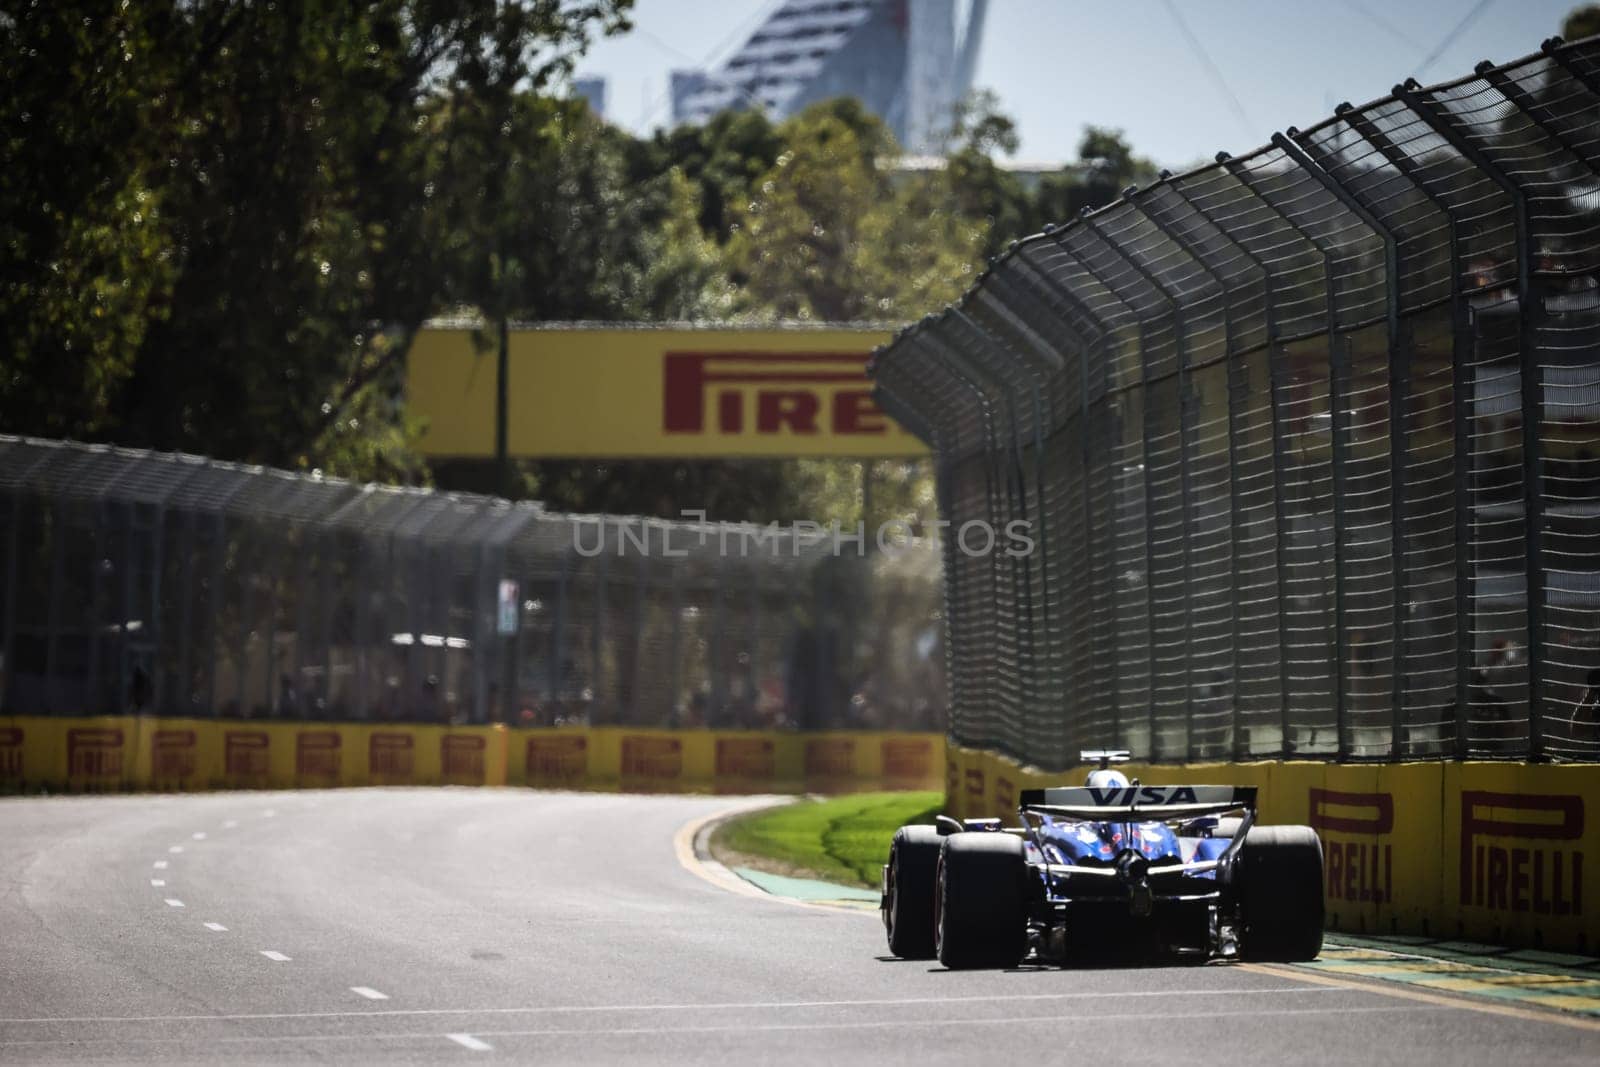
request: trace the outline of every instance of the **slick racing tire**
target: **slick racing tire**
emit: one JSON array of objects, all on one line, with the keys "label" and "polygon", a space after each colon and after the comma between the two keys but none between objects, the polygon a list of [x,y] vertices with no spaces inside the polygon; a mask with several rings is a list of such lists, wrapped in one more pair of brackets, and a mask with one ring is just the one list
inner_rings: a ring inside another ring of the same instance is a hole
[{"label": "slick racing tire", "polygon": [[1323,858],[1320,840],[1308,826],[1256,826],[1248,832],[1233,867],[1232,880],[1238,894],[1240,918],[1240,952],[1243,959],[1255,961],[1299,962],[1313,960],[1322,949],[1324,916]]},{"label": "slick racing tire", "polygon": [[1243,821],[1240,817],[1224,817],[1217,820],[1217,825],[1210,831],[1210,836],[1215,839],[1231,839],[1236,836]]},{"label": "slick racing tire", "polygon": [[935,956],[934,903],[938,862],[943,839],[934,826],[908,825],[899,829],[893,837],[886,871],[882,911],[890,954],[905,959],[931,959]]},{"label": "slick racing tire", "polygon": [[951,969],[1015,967],[1026,952],[1028,871],[1021,839],[1010,834],[970,832],[946,836],[939,860],[936,921],[936,952],[940,963]]}]

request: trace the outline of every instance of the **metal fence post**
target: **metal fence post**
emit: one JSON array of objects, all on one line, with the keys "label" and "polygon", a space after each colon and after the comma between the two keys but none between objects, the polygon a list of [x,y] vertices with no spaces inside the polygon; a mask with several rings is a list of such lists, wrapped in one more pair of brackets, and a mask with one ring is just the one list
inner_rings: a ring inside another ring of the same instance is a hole
[{"label": "metal fence post", "polygon": [[1452,464],[1454,473],[1452,499],[1455,564],[1454,585],[1455,645],[1454,680],[1456,713],[1454,727],[1457,758],[1464,758],[1468,755],[1466,726],[1470,696],[1469,682],[1472,654],[1471,558],[1470,553],[1471,517],[1467,475],[1471,465],[1467,394],[1468,390],[1467,362],[1472,342],[1462,281],[1461,221],[1452,205],[1423,179],[1418,162],[1402,149],[1363,112],[1343,103],[1335,112],[1409,180],[1412,186],[1444,214],[1449,223],[1448,245],[1451,322]]},{"label": "metal fence post", "polygon": [[[1141,394],[1141,460],[1145,526],[1143,539],[1145,652],[1146,691],[1145,708],[1147,744],[1154,754],[1157,734],[1154,696],[1156,672],[1156,642],[1154,606],[1152,602],[1153,556],[1150,524],[1154,500],[1150,476],[1150,411],[1146,392]],[[1115,298],[1134,318],[1138,334],[1141,387],[1147,387],[1150,376],[1150,344],[1148,339],[1149,323],[1119,289],[1113,286],[1082,256],[1068,249],[1058,240],[1060,249],[1072,258],[1073,262]]]},{"label": "metal fence post", "polygon": [[641,520],[646,548],[637,555],[634,577],[634,595],[630,622],[631,632],[630,648],[632,653],[627,667],[629,675],[629,697],[627,713],[629,723],[636,724],[640,722],[643,642],[645,623],[646,594],[649,584],[649,575],[647,567],[649,560],[649,541],[652,527],[648,520]]},{"label": "metal fence post", "polygon": [[679,704],[682,692],[683,594],[683,583],[684,565],[674,564],[670,571],[670,641],[669,662],[670,677],[669,714],[673,723],[679,723]]},{"label": "metal fence post", "polygon": [[1406,608],[1409,598],[1409,580],[1405,565],[1406,481],[1404,458],[1407,434],[1409,391],[1412,365],[1411,347],[1402,334],[1400,322],[1399,259],[1397,236],[1292,139],[1298,133],[1292,128],[1286,133],[1275,133],[1271,141],[1384,241],[1386,310],[1385,321],[1389,361],[1388,398],[1391,527],[1390,534],[1392,596],[1391,615],[1391,758],[1399,759],[1403,750],[1403,715],[1406,667]]},{"label": "metal fence post", "polygon": [[[0,715],[12,711],[11,689],[17,674],[14,642],[16,627],[20,549],[19,540],[24,504],[32,478],[54,457],[51,452],[44,451],[18,473],[11,496],[11,519],[8,525],[7,573],[4,629],[0,633]],[[61,552],[52,551],[47,602],[54,604],[53,592],[56,564]],[[53,513],[53,504],[39,495],[33,495],[32,509],[36,518],[48,508]],[[47,607],[47,627],[52,616],[53,607]],[[46,677],[47,688],[51,677],[47,658]],[[50,648],[50,632],[47,628],[47,656]]]},{"label": "metal fence post", "polygon": [[[591,691],[589,717],[590,725],[613,724],[619,716],[618,710],[607,706],[606,699],[615,696],[605,691],[604,682],[605,677],[604,650],[608,617],[609,554],[606,550],[605,523],[603,518],[600,523],[602,549],[595,564],[594,601],[593,623],[590,635],[590,677]],[[620,550],[620,527],[618,533],[618,546]]]},{"label": "metal fence post", "polygon": [[[1092,326],[1094,340],[1092,348],[1104,366],[1109,363],[1110,329],[1071,289],[1058,283],[1047,273],[1035,270],[1037,285],[1041,280],[1045,291],[1056,297],[1069,307],[1077,317],[1073,325],[1084,321]],[[1090,461],[1095,451],[1090,394],[1090,349],[1085,349],[1077,361],[1079,384],[1079,418],[1085,482],[1085,511],[1093,511],[1089,481]],[[1124,700],[1118,684],[1114,653],[1108,657],[1109,666],[1101,666],[1108,679],[1106,690],[1110,732],[1114,745],[1124,743],[1128,723],[1124,713]],[[1113,586],[1104,605],[1113,619],[1116,614],[1116,594]],[[1092,603],[1095,599],[1095,583],[1092,577],[1088,594]],[[1101,567],[1102,587],[1104,579],[1115,569]],[[1086,530],[1085,541],[1092,546],[1093,540]],[[1091,627],[1090,643],[1092,649],[1095,637]],[[1091,546],[1091,571],[1095,560]],[[1102,545],[1101,552],[1109,550]]]},{"label": "metal fence post", "polygon": [[182,714],[192,714],[194,697],[190,684],[192,668],[193,603],[195,597],[195,568],[188,562],[195,558],[194,544],[197,515],[186,509],[180,515],[180,556],[185,562],[181,569],[181,584],[182,590],[178,621],[179,647],[177,678],[183,695]]},{"label": "metal fence post", "polygon": [[1537,323],[1541,321],[1542,296],[1533,271],[1533,241],[1525,189],[1448,121],[1434,102],[1420,95],[1414,79],[1396,87],[1393,94],[1400,99],[1440,137],[1508,194],[1514,204],[1518,269],[1519,345],[1523,461],[1523,502],[1526,545],[1525,594],[1528,646],[1528,757],[1536,761],[1543,757],[1543,709],[1546,663],[1544,613],[1545,589],[1543,551],[1544,506],[1542,448],[1538,433],[1542,422],[1542,384],[1534,355],[1537,349]]},{"label": "metal fence post", "polygon": [[556,597],[552,612],[551,652],[546,664],[550,704],[559,705],[564,686],[568,683],[565,666],[566,650],[566,622],[569,574],[575,547],[570,544],[561,552],[557,578]]},{"label": "metal fence post", "polygon": [[1340,760],[1348,756],[1347,702],[1344,680],[1344,665],[1349,659],[1345,596],[1346,565],[1344,543],[1348,525],[1345,512],[1347,507],[1346,466],[1349,430],[1348,426],[1349,340],[1338,327],[1338,297],[1333,252],[1307,233],[1295,220],[1263,194],[1240,162],[1221,153],[1218,158],[1245,190],[1320,253],[1324,266],[1324,312],[1327,317],[1328,352],[1330,365],[1329,384],[1333,536],[1334,633],[1331,681],[1333,689],[1337,751]]},{"label": "metal fence post", "polygon": [[[1280,325],[1273,286],[1274,273],[1257,254],[1244,245],[1202,207],[1181,184],[1174,182],[1167,186],[1191,210],[1206,221],[1262,275],[1263,311],[1267,341],[1267,395],[1270,412],[1274,490],[1272,496],[1274,534],[1273,563],[1278,675],[1280,755],[1290,754],[1288,649],[1289,641],[1286,612],[1286,574],[1285,543],[1290,531],[1282,494],[1287,464],[1284,422],[1279,375],[1282,369]],[[1230,368],[1230,405],[1234,390]],[[1237,675],[1234,682],[1236,703],[1238,682]],[[1236,482],[1232,491],[1237,498]]]},{"label": "metal fence post", "polygon": [[[1022,255],[1015,260],[1019,275],[1006,288],[1029,305],[1029,309],[1065,324],[1073,335],[1084,340],[1084,347],[1076,353],[1075,370],[1064,367],[1064,378],[1077,378],[1078,400],[1076,412],[1061,412],[1062,422],[1051,433],[1067,433],[1067,418],[1078,417],[1078,442],[1083,464],[1083,535],[1090,575],[1087,586],[1080,590],[1070,586],[1070,576],[1062,577],[1069,594],[1078,593],[1087,603],[1091,618],[1096,604],[1115,615],[1115,591],[1102,595],[1095,574],[1104,579],[1114,568],[1096,568],[1097,554],[1110,550],[1104,541],[1096,542],[1089,532],[1093,503],[1089,459],[1094,455],[1095,442],[1090,416],[1090,388],[1089,365],[1091,348],[1104,364],[1110,336],[1107,326],[1077,294]],[[1111,635],[1098,632],[1090,621],[1080,630],[1080,643],[1089,650],[1089,674],[1079,680],[1081,687],[1079,706],[1090,705],[1094,698],[1096,676],[1106,679],[1103,709],[1108,719],[1105,729],[1088,723],[1097,742],[1108,735],[1113,746],[1123,740],[1122,696],[1118,689],[1114,652],[1103,657],[1095,655],[1097,640],[1109,646]]]},{"label": "metal fence post", "polygon": [[[998,519],[1002,514],[1001,500],[1004,495],[1006,513],[1026,515],[1026,506],[1018,501],[1020,485],[1013,485],[1012,474],[1021,483],[1020,447],[1016,442],[1015,402],[1008,385],[1001,390],[1006,399],[1012,435],[1013,466],[1008,475],[996,471],[1004,451],[995,428],[996,417],[986,387],[992,380],[971,360],[938,338],[931,335],[922,339],[935,360],[976,399],[983,429],[983,466],[989,515]],[[997,624],[1003,591],[1009,596],[1013,616],[1011,626],[1012,646],[1010,651],[1016,658],[1016,697],[1022,706],[1008,709],[1020,713],[1023,722],[1016,724],[1008,714],[1003,729],[1010,735],[1009,746],[1020,756],[1030,747],[1022,740],[1035,693],[1031,684],[1031,660],[1024,662],[1022,655],[1025,641],[1031,653],[1031,624],[1031,596],[1025,581],[1018,582],[1016,560],[1011,561],[1009,581],[993,551],[989,553],[988,568],[995,600]],[[957,548],[964,550],[957,530]],[[1020,583],[1023,596],[1015,596]],[[1013,694],[1004,691],[1002,701]],[[995,482],[1005,483],[997,490]]]},{"label": "metal fence post", "polygon": [[707,712],[707,725],[723,729],[726,725],[722,720],[726,692],[723,665],[723,657],[725,633],[725,604],[727,557],[723,551],[716,554],[714,567],[712,615],[706,661],[710,687]]},{"label": "metal fence post", "polygon": [[[1051,546],[1044,474],[1046,468],[1044,418],[1040,398],[1049,384],[1040,378],[1026,361],[1018,359],[1018,364],[1033,381],[1035,387],[1029,391],[1032,412],[1034,461],[1033,468],[1034,507],[1031,512],[1038,528],[1034,552],[1021,561],[1029,602],[1029,652],[1036,674],[1039,666],[1039,647],[1043,646],[1046,689],[1054,700],[1065,697],[1054,663],[1059,652],[1053,617],[1050,610],[1051,580],[1050,566]],[[1019,494],[1024,503],[1022,518],[1026,521],[1030,513],[1025,506],[1027,478],[1016,414],[1015,388],[1008,383],[1008,400],[1010,404]],[[959,307],[952,309],[951,314],[992,345],[1004,350],[1007,346],[994,332]],[[1062,366],[1064,361],[1029,330],[1022,335],[1036,353],[1055,366]],[[1040,603],[1033,604],[1031,574],[1036,566],[1039,577]],[[1037,701],[1039,690],[1035,684],[1032,698]],[[1037,626],[1031,625],[1037,611]]]},{"label": "metal fence post", "polygon": [[[1192,605],[1193,574],[1189,525],[1192,509],[1190,474],[1189,438],[1193,429],[1192,406],[1188,401],[1190,362],[1190,342],[1187,309],[1169,287],[1106,234],[1092,213],[1085,213],[1082,220],[1120,259],[1134,270],[1170,308],[1173,318],[1177,362],[1179,439],[1178,443],[1182,593],[1180,597],[1182,617],[1184,676],[1184,756],[1193,758]],[[1145,404],[1146,449],[1147,547],[1152,523],[1149,441],[1150,412]],[[1155,635],[1155,605],[1149,602],[1151,633],[1151,713],[1155,711],[1155,662],[1157,653]],[[1149,756],[1153,759],[1161,758],[1154,724],[1152,720]],[[1133,202],[1136,189],[1124,190],[1123,201],[1142,217],[1147,217]],[[1147,566],[1147,590],[1153,590],[1153,569]],[[1148,390],[1149,356],[1145,348],[1146,386]]]},{"label": "metal fence post", "polygon": [[[1236,325],[1226,282],[1206,261],[1202,252],[1189,238],[1148,206],[1147,201],[1158,187],[1170,188],[1170,173],[1163,170],[1156,185],[1125,193],[1125,200],[1160,232],[1184,252],[1192,263],[1216,285],[1220,294],[1225,336],[1225,358],[1230,368],[1236,353]],[[1228,418],[1227,442],[1230,520],[1229,525],[1229,569],[1237,575],[1238,545],[1242,537],[1242,509],[1239,501],[1236,392],[1232,387],[1231,374],[1227,394]],[[1236,584],[1231,591],[1230,666],[1231,684],[1234,694],[1229,726],[1229,751],[1236,757],[1242,753],[1243,728],[1237,689],[1240,671],[1241,615],[1238,610],[1238,592]],[[1191,505],[1188,485],[1187,454],[1185,450],[1184,489],[1186,515]],[[1192,582],[1192,569],[1186,537],[1185,584]],[[1188,368],[1187,357],[1182,367]]]},{"label": "metal fence post", "polygon": [[20,528],[22,524],[23,493],[20,486],[9,495],[8,506],[5,599],[0,625],[0,715],[12,712],[10,696],[11,679],[16,676],[15,641]]}]

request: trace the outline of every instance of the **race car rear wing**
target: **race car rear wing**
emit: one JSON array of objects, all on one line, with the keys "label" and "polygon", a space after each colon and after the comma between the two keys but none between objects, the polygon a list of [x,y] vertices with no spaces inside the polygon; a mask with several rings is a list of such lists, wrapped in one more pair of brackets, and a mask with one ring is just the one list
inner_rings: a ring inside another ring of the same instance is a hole
[{"label": "race car rear wing", "polygon": [[1240,809],[1255,811],[1257,788],[1207,785],[1185,786],[1155,786],[1135,784],[1129,786],[1095,787],[1068,787],[1022,790],[1018,809],[1071,818],[1097,820],[1146,814],[1155,818],[1188,817],[1220,813]]}]

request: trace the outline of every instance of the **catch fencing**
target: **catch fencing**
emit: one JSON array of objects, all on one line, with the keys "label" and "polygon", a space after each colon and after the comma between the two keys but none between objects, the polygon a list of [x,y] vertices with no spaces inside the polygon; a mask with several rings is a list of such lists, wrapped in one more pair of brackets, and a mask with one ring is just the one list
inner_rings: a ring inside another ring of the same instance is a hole
[{"label": "catch fencing", "polygon": [[936,553],[918,544],[867,557],[848,541],[766,527],[559,514],[533,503],[350,482],[176,455],[0,436],[0,716],[153,714],[205,718],[741,729],[943,730],[944,700]]},{"label": "catch fencing", "polygon": [[1256,151],[1129,191],[1115,204],[1013,245],[956,305],[906,330],[874,357],[879,402],[937,450],[941,506],[951,523],[1029,521],[1038,547],[1026,557],[969,556],[945,544],[951,734],[959,744],[998,750],[1048,769],[1069,766],[1081,746],[1124,746],[1151,760],[1295,756],[1326,759],[1503,758],[1600,759],[1600,40],[1591,37],[1427,89],[1412,82],[1303,131],[1290,129]]}]

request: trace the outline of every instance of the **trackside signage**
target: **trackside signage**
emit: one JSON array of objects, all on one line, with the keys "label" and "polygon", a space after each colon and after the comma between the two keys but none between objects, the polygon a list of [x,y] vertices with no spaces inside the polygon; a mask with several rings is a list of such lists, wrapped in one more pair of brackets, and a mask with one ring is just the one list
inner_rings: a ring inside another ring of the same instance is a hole
[{"label": "trackside signage", "polygon": [[[865,369],[871,350],[890,336],[884,331],[844,327],[723,328],[552,325],[510,331],[508,363],[509,449],[513,454],[553,458],[628,457],[892,457],[924,455],[927,449],[876,405]],[[497,360],[478,349],[472,329],[426,328],[418,332],[408,358],[408,400],[411,412],[427,421],[420,449],[429,456],[471,457],[493,455]]]},{"label": "trackside signage", "polygon": [[1568,794],[1519,794],[1467,789],[1461,793],[1460,899],[1463,904],[1492,912],[1581,917],[1584,913],[1584,835],[1586,811],[1583,796]]},{"label": "trackside signage", "polygon": [[1388,839],[1395,826],[1395,804],[1393,795],[1387,792],[1349,792],[1313,787],[1309,792],[1310,824],[1322,840],[1324,851],[1325,898],[1331,907],[1336,903],[1382,904],[1393,900],[1395,892],[1393,843]]}]

